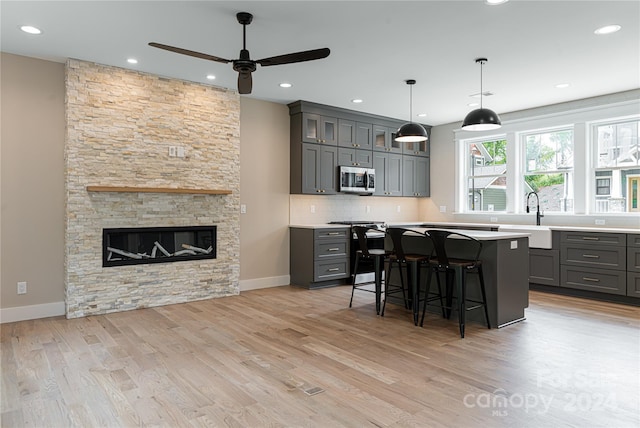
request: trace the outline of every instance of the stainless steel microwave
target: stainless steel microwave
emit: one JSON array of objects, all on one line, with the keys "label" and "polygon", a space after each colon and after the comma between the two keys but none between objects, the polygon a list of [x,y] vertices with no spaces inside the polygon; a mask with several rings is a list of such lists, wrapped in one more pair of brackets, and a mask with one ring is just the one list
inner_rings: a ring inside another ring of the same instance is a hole
[{"label": "stainless steel microwave", "polygon": [[375,192],[375,170],[373,169],[358,167],[340,166],[340,175],[339,179],[340,187],[339,192],[365,194],[371,194]]}]

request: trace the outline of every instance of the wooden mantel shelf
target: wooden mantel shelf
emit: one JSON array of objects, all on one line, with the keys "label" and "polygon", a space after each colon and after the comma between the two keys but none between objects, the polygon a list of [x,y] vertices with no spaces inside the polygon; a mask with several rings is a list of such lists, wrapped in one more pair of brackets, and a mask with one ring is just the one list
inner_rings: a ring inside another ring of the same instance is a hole
[{"label": "wooden mantel shelf", "polygon": [[176,188],[145,187],[134,187],[112,186],[87,186],[86,188],[88,192],[107,192],[130,193],[168,193],[191,194],[223,195],[231,194],[233,191],[221,189],[198,189]]}]

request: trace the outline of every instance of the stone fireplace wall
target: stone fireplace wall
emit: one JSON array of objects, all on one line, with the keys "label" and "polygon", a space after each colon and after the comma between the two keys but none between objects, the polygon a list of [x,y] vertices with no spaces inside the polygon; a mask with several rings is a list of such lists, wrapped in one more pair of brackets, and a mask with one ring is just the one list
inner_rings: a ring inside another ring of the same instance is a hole
[{"label": "stone fireplace wall", "polygon": [[[239,95],[234,91],[70,59],[66,67],[66,124],[65,171],[66,193],[65,260],[65,292],[67,317],[71,318],[239,294],[239,216],[240,156],[239,124],[240,108]],[[102,228],[181,226],[217,225],[217,259],[102,268]],[[164,193],[88,192],[86,186],[109,186],[231,190],[230,195],[207,195]],[[168,156],[170,146],[183,147],[185,158]]]}]

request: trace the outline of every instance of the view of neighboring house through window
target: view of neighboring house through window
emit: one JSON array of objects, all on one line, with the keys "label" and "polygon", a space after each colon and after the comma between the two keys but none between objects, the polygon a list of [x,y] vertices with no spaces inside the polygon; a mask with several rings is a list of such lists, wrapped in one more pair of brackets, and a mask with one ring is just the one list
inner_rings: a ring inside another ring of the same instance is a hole
[{"label": "view of neighboring house through window", "polygon": [[493,140],[487,141],[471,141],[467,143],[468,162],[467,175],[468,190],[467,205],[467,211],[506,211],[506,199],[507,143],[505,139]]},{"label": "view of neighboring house through window", "polygon": [[536,192],[539,198],[541,210],[551,212],[573,212],[574,202],[573,190],[574,158],[573,129],[555,129],[523,134],[521,138],[524,146],[525,161],[524,166],[524,185],[525,195],[530,192]]},{"label": "view of neighboring house through window", "polygon": [[595,125],[593,130],[594,144],[596,150],[595,163],[595,193],[594,198],[595,212],[602,213],[633,212],[640,212],[638,196],[640,184],[640,145],[638,139],[640,132],[640,120],[631,120]]}]

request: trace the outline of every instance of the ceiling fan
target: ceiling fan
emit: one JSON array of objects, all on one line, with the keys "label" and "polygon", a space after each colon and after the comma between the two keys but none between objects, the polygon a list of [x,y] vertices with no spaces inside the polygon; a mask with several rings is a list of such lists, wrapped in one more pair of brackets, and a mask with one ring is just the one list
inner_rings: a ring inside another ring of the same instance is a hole
[{"label": "ceiling fan", "polygon": [[238,21],[243,27],[243,47],[240,52],[239,59],[230,60],[211,55],[167,45],[154,42],[149,43],[150,46],[186,55],[217,62],[233,64],[233,69],[239,73],[238,78],[238,90],[240,94],[250,94],[252,90],[252,74],[256,69],[258,64],[264,67],[268,66],[295,63],[325,58],[330,55],[330,48],[325,48],[317,49],[287,54],[256,60],[251,60],[249,52],[246,48],[246,26],[250,24],[253,19],[253,14],[246,12],[239,12],[236,16]]}]

